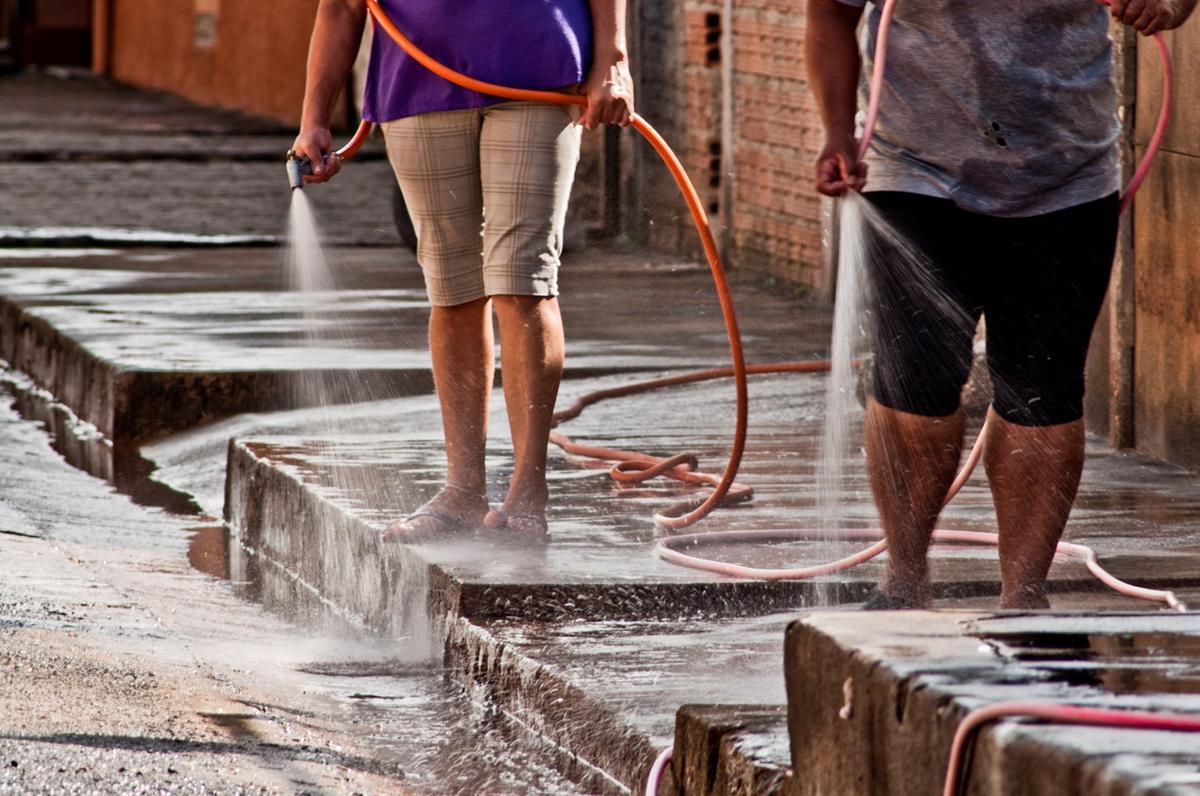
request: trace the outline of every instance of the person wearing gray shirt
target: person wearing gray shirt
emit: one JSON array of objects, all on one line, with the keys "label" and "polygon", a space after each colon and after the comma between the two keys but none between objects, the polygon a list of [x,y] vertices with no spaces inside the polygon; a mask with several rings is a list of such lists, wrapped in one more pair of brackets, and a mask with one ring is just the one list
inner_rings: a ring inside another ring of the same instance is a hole
[{"label": "person wearing gray shirt", "polygon": [[999,4],[961,0],[898,0],[891,30],[877,128],[865,159],[858,161],[855,140],[856,92],[865,95],[882,10],[873,4],[858,35],[867,0],[809,0],[805,48],[809,79],[827,135],[816,166],[816,188],[830,197],[860,190],[868,203],[865,256],[874,359],[865,433],[869,474],[890,550],[886,575],[865,608],[921,608],[930,605],[927,552],[934,525],[960,459],[964,428],[959,396],[970,369],[975,328],[981,316],[986,319],[988,369],[994,388],[984,457],[1000,530],[1002,608],[1048,608],[1045,580],[1077,490],[1083,461],[1083,368],[1090,336],[1107,288],[1118,228],[1118,124],[1109,16],[1148,35],[1184,23],[1198,0],[1113,0],[1109,13],[1092,0],[1008,0]]},{"label": "person wearing gray shirt", "polygon": [[[1048,213],[1105,196],[1119,189],[1117,102],[1106,13],[1090,0],[1008,0],[983,6],[952,0],[898,0],[877,127],[867,159],[872,190],[908,192],[951,199],[957,206],[973,212],[1001,216],[1027,216]],[[876,11],[862,27],[862,43],[868,63],[873,63],[880,14]],[[847,5],[863,7],[865,0],[842,0]]]}]

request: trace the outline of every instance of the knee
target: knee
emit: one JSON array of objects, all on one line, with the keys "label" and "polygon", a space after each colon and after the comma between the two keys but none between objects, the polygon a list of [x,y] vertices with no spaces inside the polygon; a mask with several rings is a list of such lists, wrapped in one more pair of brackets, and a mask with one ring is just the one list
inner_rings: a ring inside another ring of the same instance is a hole
[{"label": "knee", "polygon": [[527,311],[535,309],[538,305],[545,297],[538,296],[518,295],[495,295],[490,298],[498,309],[510,309],[518,311]]},{"label": "knee", "polygon": [[943,417],[954,414],[959,409],[962,391],[969,375],[971,361],[970,354],[949,356],[944,360],[933,361],[915,356],[899,357],[877,352],[872,365],[871,393],[875,400],[883,406],[909,414],[927,417]]},{"label": "knee", "polygon": [[475,316],[487,310],[489,301],[487,297],[455,303],[432,303],[431,312],[433,316],[456,317]]},{"label": "knee", "polygon": [[993,409],[1004,420],[1015,425],[1030,427],[1055,426],[1080,420],[1083,415],[1084,382],[1082,374],[1058,374],[1038,377],[1027,374],[1017,376],[993,374]]},{"label": "knee", "polygon": [[[1082,419],[1085,381],[1086,337],[1067,346],[1060,340],[1053,345],[1029,343],[1019,349],[998,339],[995,346],[989,339],[988,367],[993,385],[993,409],[1003,419],[1015,425],[1030,427],[1054,426]],[[1062,339],[1070,339],[1067,334]]]},{"label": "knee", "polygon": [[520,295],[494,295],[490,297],[498,314],[508,314],[527,317],[553,310],[558,306],[554,296]]}]

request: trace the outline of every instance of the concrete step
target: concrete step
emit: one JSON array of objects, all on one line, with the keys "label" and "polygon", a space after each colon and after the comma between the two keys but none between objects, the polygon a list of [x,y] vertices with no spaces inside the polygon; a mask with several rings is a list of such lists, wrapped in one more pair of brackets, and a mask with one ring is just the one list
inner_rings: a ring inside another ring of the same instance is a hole
[{"label": "concrete step", "polygon": [[785,706],[777,705],[683,705],[677,713],[673,762],[670,779],[663,779],[659,793],[686,796],[717,796],[725,794],[758,794],[762,796],[780,796],[786,792],[792,776]]},{"label": "concrete step", "polygon": [[[788,628],[785,657],[793,768],[789,794],[853,793],[868,796],[923,796],[941,791],[954,732],[969,710],[994,702],[1016,700],[1200,715],[1200,618],[1195,614],[1018,614],[946,611],[938,612],[813,613]],[[977,734],[966,790],[974,796],[1200,794],[1200,737],[1190,734],[1070,726],[1009,720],[988,726]]]},{"label": "concrete step", "polygon": [[[370,401],[433,391],[425,340],[428,310],[419,270],[411,253],[403,250],[341,250],[328,253],[337,292],[309,294],[288,291],[283,252],[270,248],[221,248],[204,250],[152,249],[124,254],[101,249],[11,252],[0,269],[0,356],[119,448],[174,433],[233,414],[279,410],[297,406]],[[662,257],[614,266],[603,250],[591,250],[574,269],[574,297],[563,301],[571,330],[566,377],[708,367],[726,356],[719,323],[710,305],[665,319],[650,288],[666,277],[681,291],[698,293],[707,289],[706,271]],[[762,296],[759,319],[746,325],[750,351],[764,361],[812,354],[822,346],[801,341],[826,323],[827,310],[795,325],[809,333],[780,341],[768,332],[782,319],[796,314],[797,302]],[[662,340],[649,340],[637,323],[654,316]],[[634,295],[609,290],[610,279],[619,277]]]}]

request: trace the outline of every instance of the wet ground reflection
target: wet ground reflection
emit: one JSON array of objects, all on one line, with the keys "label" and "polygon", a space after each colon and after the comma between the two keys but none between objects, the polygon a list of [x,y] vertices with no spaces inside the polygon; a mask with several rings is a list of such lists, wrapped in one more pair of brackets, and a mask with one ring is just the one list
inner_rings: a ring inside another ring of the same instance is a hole
[{"label": "wet ground reflection", "polygon": [[1200,635],[1154,632],[1108,633],[1074,633],[1065,628],[1062,632],[996,634],[985,638],[998,644],[1002,654],[1045,674],[1052,680],[1075,685],[1095,687],[1117,695],[1184,694],[1200,694]]}]

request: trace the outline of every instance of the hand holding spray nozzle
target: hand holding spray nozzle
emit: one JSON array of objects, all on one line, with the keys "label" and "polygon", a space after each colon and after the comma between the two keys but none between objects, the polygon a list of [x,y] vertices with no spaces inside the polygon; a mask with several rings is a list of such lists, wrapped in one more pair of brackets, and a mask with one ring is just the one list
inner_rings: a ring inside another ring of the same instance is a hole
[{"label": "hand holding spray nozzle", "polygon": [[304,183],[304,175],[312,175],[312,165],[310,159],[304,156],[296,154],[295,150],[290,150],[287,154],[286,166],[289,183],[292,189],[303,189]]}]

